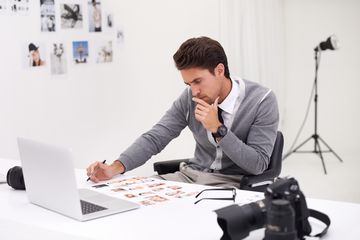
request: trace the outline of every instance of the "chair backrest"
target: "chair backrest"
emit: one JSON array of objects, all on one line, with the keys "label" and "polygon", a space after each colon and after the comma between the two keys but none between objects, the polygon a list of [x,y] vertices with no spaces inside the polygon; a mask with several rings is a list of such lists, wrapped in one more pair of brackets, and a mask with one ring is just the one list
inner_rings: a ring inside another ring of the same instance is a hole
[{"label": "chair backrest", "polygon": [[273,173],[275,176],[279,176],[282,168],[282,156],[284,140],[282,132],[278,131],[271,157],[270,156],[270,161],[269,166],[267,171],[273,171]]},{"label": "chair backrest", "polygon": [[264,192],[269,184],[274,181],[274,179],[280,175],[282,166],[282,155],[284,140],[282,133],[279,130],[275,141],[268,168],[262,174],[256,175],[248,175],[243,177],[240,182],[240,189]]}]

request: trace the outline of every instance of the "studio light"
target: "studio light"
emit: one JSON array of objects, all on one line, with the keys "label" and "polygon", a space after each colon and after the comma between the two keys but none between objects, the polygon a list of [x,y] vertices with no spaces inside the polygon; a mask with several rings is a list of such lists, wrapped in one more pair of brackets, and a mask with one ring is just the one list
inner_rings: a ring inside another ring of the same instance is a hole
[{"label": "studio light", "polygon": [[328,49],[333,50],[337,50],[339,47],[339,45],[337,37],[335,35],[331,35],[331,36],[326,39],[328,40],[319,43],[314,49],[316,51],[324,51]]},{"label": "studio light", "polygon": [[[343,162],[339,155],[332,149],[318,133],[318,101],[319,97],[318,92],[318,69],[320,61],[320,56],[322,52],[328,49],[333,50],[337,50],[339,46],[337,37],[334,35],[332,35],[326,39],[326,41],[321,42],[314,48],[315,60],[315,78],[312,92],[311,96],[314,96],[314,106],[315,104],[314,113],[314,133],[304,141],[294,148],[296,141],[302,130],[307,117],[308,112],[307,110],[306,116],[302,125],[297,135],[293,144],[290,148],[289,152],[284,155],[283,160],[293,153],[313,153],[318,154],[322,162],[324,173],[327,174],[327,173],[323,156],[323,153],[329,152],[334,154],[340,162]],[[298,150],[310,140],[314,140],[314,150],[306,150],[304,151]],[[325,145],[327,149],[325,149],[320,146],[320,142]],[[309,103],[308,110],[309,110],[310,105]]]}]

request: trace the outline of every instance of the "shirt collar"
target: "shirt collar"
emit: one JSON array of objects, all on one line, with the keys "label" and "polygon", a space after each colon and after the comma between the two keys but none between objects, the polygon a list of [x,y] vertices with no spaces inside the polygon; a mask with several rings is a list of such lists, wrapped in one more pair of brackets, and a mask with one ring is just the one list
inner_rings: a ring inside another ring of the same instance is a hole
[{"label": "shirt collar", "polygon": [[230,114],[233,114],[235,105],[238,97],[239,95],[239,84],[235,81],[231,79],[232,85],[231,90],[227,97],[223,100],[221,104],[218,105],[222,110]]}]

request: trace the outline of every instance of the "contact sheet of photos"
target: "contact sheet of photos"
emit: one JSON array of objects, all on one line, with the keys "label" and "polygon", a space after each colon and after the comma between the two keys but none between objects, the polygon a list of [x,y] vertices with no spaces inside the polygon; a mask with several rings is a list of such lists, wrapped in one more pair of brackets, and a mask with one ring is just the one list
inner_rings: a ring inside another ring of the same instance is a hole
[{"label": "contact sheet of photos", "polygon": [[[24,66],[33,69],[41,69],[41,67],[49,67],[51,75],[63,75],[68,73],[68,64],[77,65],[86,65],[90,63],[98,64],[105,63],[111,63],[114,59],[114,44],[123,45],[124,35],[122,28],[118,28],[115,33],[113,15],[110,11],[103,9],[102,0],[76,0],[72,1],[66,0],[38,0],[40,8],[40,26],[38,26],[41,34],[46,34],[47,38],[54,36],[55,41],[40,41],[33,39],[27,42],[23,43]],[[24,16],[29,13],[32,5],[29,0],[0,0],[0,14],[6,14],[22,12]],[[64,34],[69,36],[73,35],[78,36],[78,33],[82,33],[83,39],[75,39],[72,41],[61,41],[60,35]],[[94,34],[90,41],[86,39],[91,35],[88,34]]]},{"label": "contact sheet of photos", "polygon": [[113,194],[125,199],[136,202],[144,206],[147,206],[169,201],[173,199],[185,198],[187,197],[194,196],[199,192],[190,191],[179,185],[175,183],[156,179],[149,177],[133,177],[129,178],[123,178],[105,183],[94,185],[93,188],[112,193]]}]

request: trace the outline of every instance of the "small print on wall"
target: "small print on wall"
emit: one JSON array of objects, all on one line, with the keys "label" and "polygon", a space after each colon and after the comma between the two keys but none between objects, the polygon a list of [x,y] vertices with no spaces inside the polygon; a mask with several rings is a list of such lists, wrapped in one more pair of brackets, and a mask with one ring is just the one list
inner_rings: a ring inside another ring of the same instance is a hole
[{"label": "small print on wall", "polygon": [[108,63],[113,61],[113,54],[112,41],[106,41],[104,42],[100,42],[95,46],[96,56],[96,63]]},{"label": "small print on wall", "polygon": [[4,14],[7,10],[7,2],[6,1],[8,0],[0,0],[0,14]]},{"label": "small print on wall", "polygon": [[106,27],[110,29],[112,29],[114,25],[113,14],[111,13],[106,13]]},{"label": "small print on wall", "polygon": [[114,32],[114,21],[113,14],[108,12],[104,12],[104,21],[105,19],[104,28],[104,32]]},{"label": "small print on wall", "polygon": [[63,43],[53,43],[51,47],[51,49],[52,47],[50,56],[51,58],[51,74],[54,75],[62,75],[67,73],[67,62],[66,57],[65,44]]},{"label": "small print on wall", "polygon": [[30,0],[8,0],[8,5],[10,13],[17,14],[28,14],[29,10],[30,10],[29,3]]},{"label": "small print on wall", "polygon": [[29,42],[27,45],[26,53],[27,59],[27,63],[26,65],[31,68],[34,67],[38,67],[45,66],[46,64],[45,53],[46,55],[44,44],[40,44],[35,42]]},{"label": "small print on wall", "polygon": [[61,28],[64,29],[78,29],[82,28],[83,24],[83,20],[82,7],[80,4],[62,4],[60,5],[61,13]]},{"label": "small print on wall", "polygon": [[121,45],[125,42],[124,41],[125,36],[123,28],[118,28],[116,31],[116,41],[118,45]]},{"label": "small print on wall", "polygon": [[88,11],[89,17],[89,32],[101,32],[102,30],[102,24],[101,5],[100,0],[96,1],[97,0],[90,0],[88,3],[88,7],[89,13]]},{"label": "small print on wall", "polygon": [[74,41],[72,42],[73,48],[73,59],[76,64],[80,64],[87,63],[89,54],[88,41]]},{"label": "small print on wall", "polygon": [[54,32],[55,30],[55,9],[54,0],[40,0],[40,7],[41,27],[41,31],[44,32]]}]

